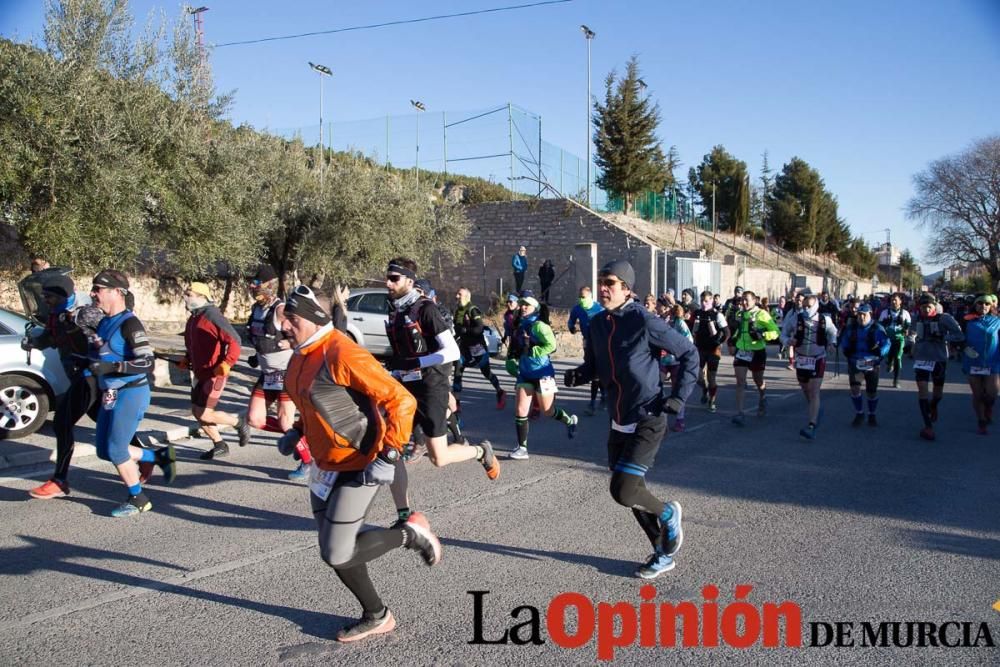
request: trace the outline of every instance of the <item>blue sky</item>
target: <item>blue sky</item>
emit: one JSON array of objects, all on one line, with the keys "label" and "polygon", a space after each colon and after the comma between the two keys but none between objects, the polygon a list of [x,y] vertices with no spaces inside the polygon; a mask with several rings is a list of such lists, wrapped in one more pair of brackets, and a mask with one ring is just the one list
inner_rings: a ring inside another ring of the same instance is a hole
[{"label": "blue sky", "polygon": [[[210,57],[218,89],[237,89],[231,120],[274,129],[317,127],[318,83],[305,61],[324,63],[335,71],[325,90],[325,116],[334,122],[410,113],[409,99],[420,99],[429,107],[421,126],[421,144],[435,111],[483,109],[510,102],[542,115],[544,139],[582,157],[586,152],[586,45],[578,25],[585,23],[598,33],[591,47],[594,94],[601,94],[604,75],[637,54],[651,95],[661,103],[663,144],[677,146],[683,163],[680,178],[716,144],[722,144],[758,174],[765,149],[775,170],[794,155],[803,158],[819,171],[855,233],[872,242],[883,240],[889,227],[893,242],[911,248],[929,271],[940,263],[924,254],[923,234],[901,212],[912,192],[911,177],[930,161],[965,148],[974,139],[1000,132],[1000,3],[989,0],[954,0],[943,2],[824,0],[815,1],[625,2],[575,1],[563,4],[415,24],[214,49]],[[213,44],[519,4],[528,0],[484,0],[408,2],[356,2],[205,0],[206,41]],[[5,0],[0,3],[0,34],[23,42],[39,38],[44,17],[39,0]],[[130,5],[140,24],[152,8],[178,16],[180,4],[135,0]]]}]

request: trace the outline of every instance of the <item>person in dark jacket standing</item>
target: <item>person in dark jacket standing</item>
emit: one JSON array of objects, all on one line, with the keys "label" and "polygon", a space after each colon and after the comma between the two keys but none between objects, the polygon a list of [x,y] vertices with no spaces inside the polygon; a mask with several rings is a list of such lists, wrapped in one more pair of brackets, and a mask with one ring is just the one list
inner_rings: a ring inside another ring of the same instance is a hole
[{"label": "person in dark jacket standing", "polygon": [[[617,260],[606,264],[600,271],[598,297],[605,310],[591,319],[584,364],[565,373],[566,386],[580,386],[596,376],[606,388],[612,421],[608,439],[608,463],[612,473],[610,493],[618,504],[630,508],[654,548],[654,554],[635,572],[640,578],[651,579],[675,567],[674,558],[683,540],[681,505],[678,501],[664,502],[655,497],[645,486],[645,474],[653,464],[661,442],[666,435],[667,419],[664,412],[678,414],[698,378],[699,358],[694,344],[663,321],[648,313],[630,297],[630,288],[635,280],[634,270],[627,261]],[[679,381],[669,388],[661,388],[659,358],[664,352],[678,359]]]},{"label": "person in dark jacket standing", "polygon": [[191,398],[193,415],[212,442],[213,448],[199,456],[204,461],[229,454],[228,447],[219,434],[217,426],[226,425],[236,427],[240,446],[244,446],[249,442],[250,428],[246,415],[237,415],[215,410],[232,368],[239,359],[241,346],[239,335],[218,309],[210,300],[210,291],[206,283],[192,282],[185,292],[183,298],[190,315],[184,333],[186,355],[179,364],[183,368],[189,368],[193,374]]},{"label": "person in dark jacket standing", "polygon": [[511,261],[515,280],[516,290],[518,292],[522,291],[525,276],[528,265],[526,254],[526,246],[519,246],[518,252],[514,254]]},{"label": "person in dark jacket standing", "polygon": [[546,259],[540,268],[538,274],[540,282],[541,294],[541,299],[543,303],[549,304],[549,290],[555,278],[555,271],[553,263],[551,259]]}]

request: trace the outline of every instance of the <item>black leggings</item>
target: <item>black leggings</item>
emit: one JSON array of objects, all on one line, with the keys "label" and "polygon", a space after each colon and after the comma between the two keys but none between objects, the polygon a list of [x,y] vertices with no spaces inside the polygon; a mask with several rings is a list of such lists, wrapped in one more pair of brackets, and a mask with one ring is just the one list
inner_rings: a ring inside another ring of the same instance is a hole
[{"label": "black leggings", "polygon": [[324,501],[314,494],[310,494],[312,509],[318,525],[321,556],[358,600],[366,616],[377,617],[385,607],[370,578],[366,564],[391,550],[402,546],[404,537],[403,529],[387,529],[377,528],[361,532],[367,514],[381,485],[363,485],[360,472],[341,472],[337,477],[329,497]]},{"label": "black leggings", "polygon": [[67,480],[69,468],[75,446],[74,430],[78,421],[87,413],[96,423],[100,405],[98,399],[99,393],[95,377],[78,374],[72,378],[69,389],[58,399],[53,420],[57,451],[54,478],[63,482]]}]

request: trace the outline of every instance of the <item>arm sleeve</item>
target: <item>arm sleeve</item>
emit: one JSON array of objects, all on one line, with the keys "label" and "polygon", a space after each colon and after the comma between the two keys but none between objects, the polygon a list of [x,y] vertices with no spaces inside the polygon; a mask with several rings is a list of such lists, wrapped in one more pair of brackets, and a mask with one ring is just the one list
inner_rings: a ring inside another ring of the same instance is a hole
[{"label": "arm sleeve", "polygon": [[152,371],[154,364],[154,350],[149,342],[147,333],[139,319],[135,317],[129,317],[121,326],[121,334],[132,352],[134,359],[122,362],[121,374],[144,374]]},{"label": "arm sleeve", "polygon": [[466,333],[472,336],[478,337],[483,335],[484,329],[483,316],[482,311],[477,308],[473,308],[470,314],[471,324]]},{"label": "arm sleeve", "polygon": [[838,334],[838,329],[833,323],[832,318],[826,317],[826,328],[827,336],[829,341],[836,341]]},{"label": "arm sleeve", "polygon": [[239,359],[241,348],[240,340],[239,336],[231,324],[225,318],[218,309],[213,307],[206,310],[206,316],[209,322],[214,325],[218,332],[219,337],[225,349],[223,361],[227,363],[230,367],[235,366]]},{"label": "arm sleeve", "polygon": [[336,368],[330,367],[331,376],[335,378],[346,376],[346,385],[374,400],[376,404],[385,413],[386,429],[382,445],[401,451],[411,436],[413,418],[416,411],[416,402],[412,395],[398,382],[391,377],[371,354],[359,346],[343,343],[336,350],[338,362]]},{"label": "arm sleeve", "polygon": [[716,341],[717,339],[716,345],[720,346],[726,342],[730,335],[728,327],[728,323],[725,317],[722,313],[717,312],[716,317],[716,327],[718,331]]},{"label": "arm sleeve", "polygon": [[576,324],[579,319],[578,311],[575,305],[571,310],[569,316],[567,324],[568,329],[571,334],[576,334],[575,328]]},{"label": "arm sleeve", "polygon": [[435,336],[440,347],[439,351],[420,357],[419,356],[420,368],[426,368],[451,363],[460,359],[460,351],[457,343],[453,335],[450,330],[446,329]]}]

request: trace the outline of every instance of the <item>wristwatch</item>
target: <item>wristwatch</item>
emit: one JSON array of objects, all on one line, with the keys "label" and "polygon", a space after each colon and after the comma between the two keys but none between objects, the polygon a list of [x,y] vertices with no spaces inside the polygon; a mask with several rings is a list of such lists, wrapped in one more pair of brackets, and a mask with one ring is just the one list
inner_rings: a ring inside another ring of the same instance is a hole
[{"label": "wristwatch", "polygon": [[391,463],[395,463],[399,459],[400,455],[398,450],[390,447],[385,449],[379,454],[382,458]]}]

